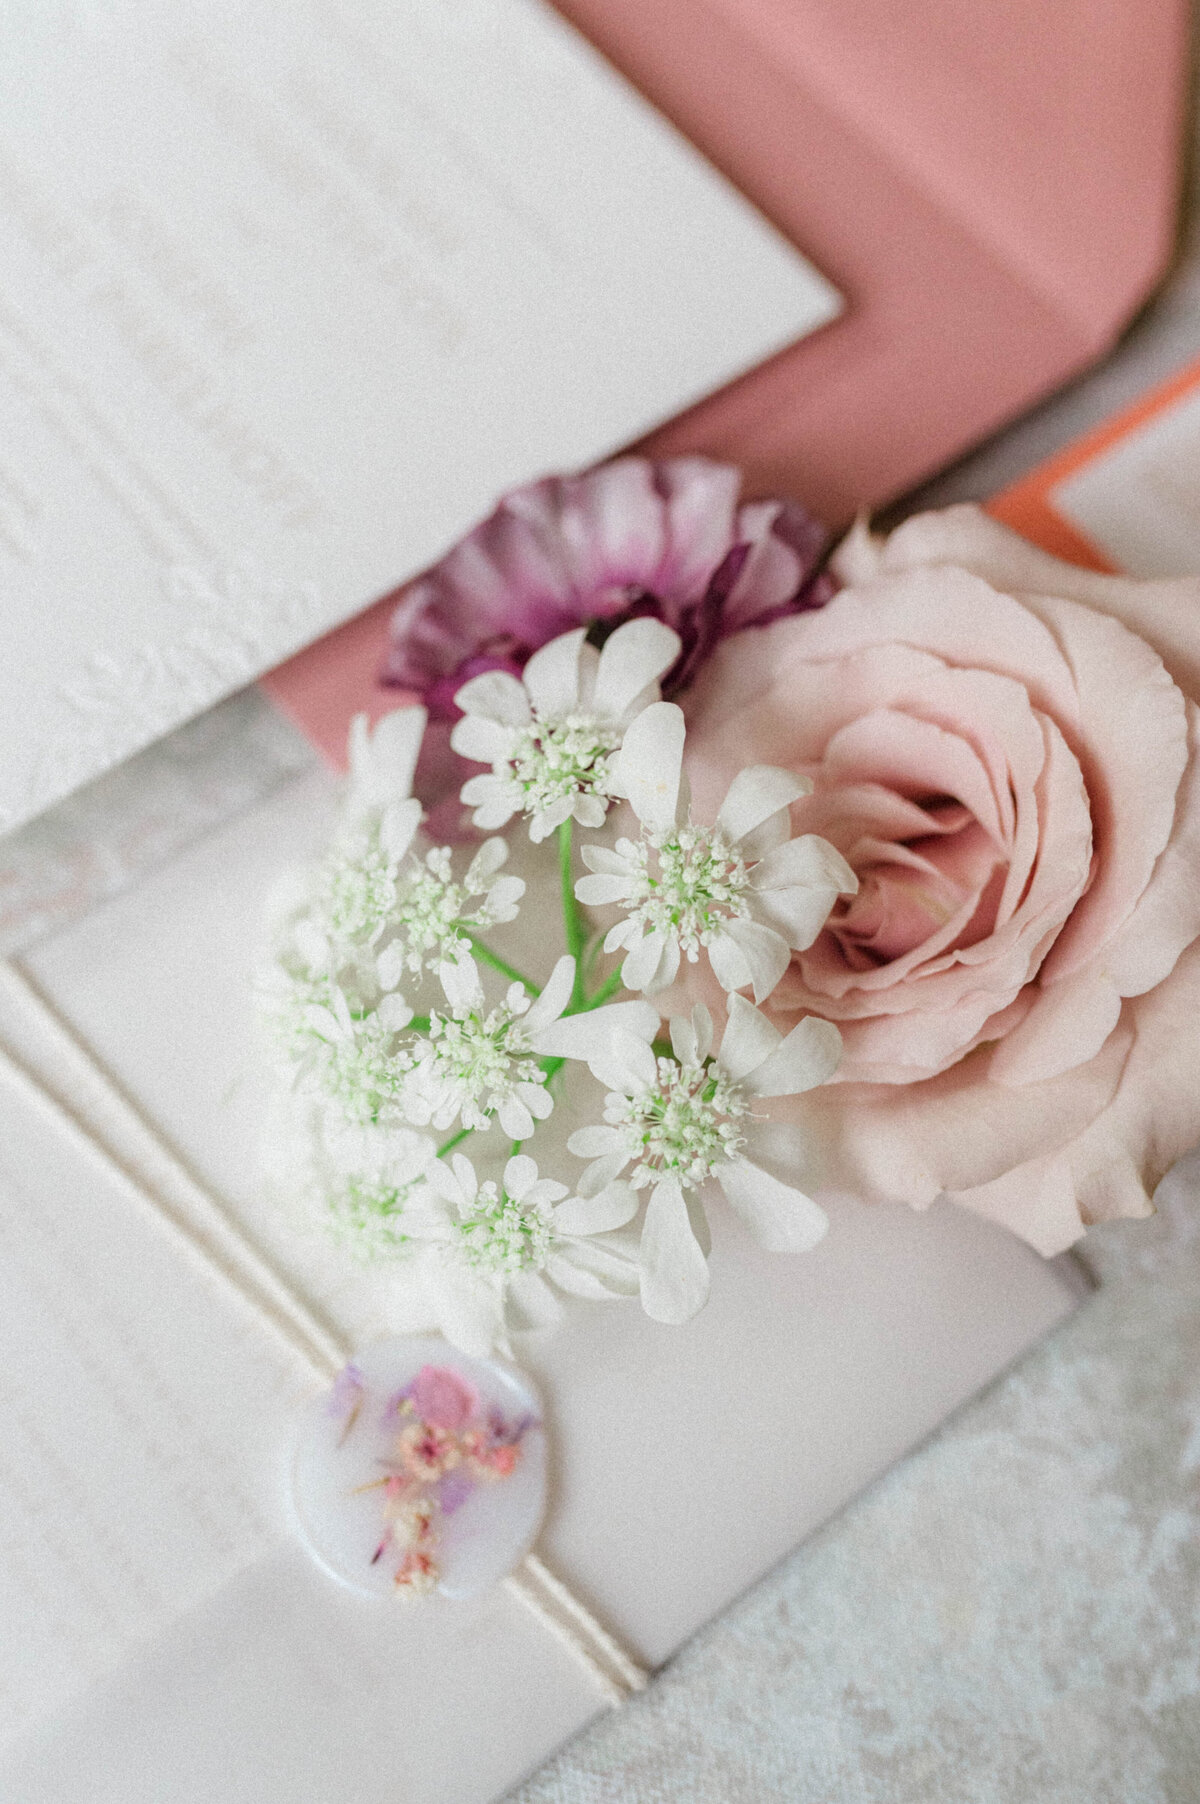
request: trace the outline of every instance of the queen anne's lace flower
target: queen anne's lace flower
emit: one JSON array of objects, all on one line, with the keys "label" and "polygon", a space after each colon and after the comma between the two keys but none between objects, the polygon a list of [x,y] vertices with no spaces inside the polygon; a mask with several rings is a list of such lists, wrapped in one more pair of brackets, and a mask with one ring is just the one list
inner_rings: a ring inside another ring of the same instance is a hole
[{"label": "queen anne's lace flower", "polygon": [[789,805],[812,788],[808,780],[772,766],[754,765],[738,773],[711,827],[692,822],[682,766],[685,731],[683,712],[672,703],[657,703],[645,709],[628,729],[613,771],[614,788],[627,797],[643,829],[641,840],[619,839],[614,849],[585,844],[581,854],[591,873],[578,881],[575,894],[587,905],[620,904],[626,915],[606,936],[605,951],[627,950],[621,978],[629,988],[652,992],[668,987],[678,974],[681,954],[694,962],[703,948],[720,985],[729,992],[751,986],[757,1003],[768,997],[788,967],[791,951],[812,945],[839,895],[858,888],[853,870],[830,843],[815,835],[790,837]]},{"label": "queen anne's lace flower", "polygon": [[411,1058],[398,1040],[414,1013],[399,994],[385,996],[376,1009],[353,1014],[343,989],[332,986],[328,1004],[313,1003],[304,1008],[294,1034],[298,1054],[292,1074],[297,1088],[329,1104],[349,1124],[366,1125],[397,1117]]},{"label": "queen anne's lace flower", "polygon": [[604,1125],[578,1129],[567,1142],[571,1151],[592,1161],[578,1186],[582,1195],[602,1194],[623,1173],[635,1190],[650,1190],[641,1240],[640,1262],[642,1305],[654,1319],[676,1323],[688,1319],[706,1300],[709,1284],[707,1260],[692,1220],[700,1202],[687,1194],[713,1178],[759,1241],[771,1251],[807,1251],[822,1237],[828,1224],[823,1211],[803,1192],[777,1178],[760,1160],[776,1161],[783,1152],[790,1170],[803,1165],[803,1143],[753,1113],[756,1099],[800,1093],[826,1081],[836,1068],[842,1044],[837,1028],[822,1019],[808,1016],[784,1038],[745,998],[734,993],[719,1053],[712,1059],[712,1020],[704,1005],[671,1022],[672,1057],[660,1056],[634,1036],[618,1035],[610,1055],[590,1061],[594,1073],[609,1086]]},{"label": "queen anne's lace flower", "polygon": [[535,1160],[521,1154],[508,1159],[501,1181],[480,1181],[470,1160],[460,1153],[431,1167],[428,1184],[405,1212],[404,1227],[418,1249],[416,1269],[435,1325],[453,1342],[474,1355],[507,1343],[508,1331],[550,1326],[562,1312],[554,1290],[594,1299],[634,1296],[639,1284],[636,1246],[613,1232],[625,1226],[637,1211],[637,1199],[628,1185],[616,1182],[590,1198],[570,1197],[566,1185],[539,1176]]},{"label": "queen anne's lace flower", "polygon": [[421,819],[420,805],[408,794],[425,718],[423,709],[405,708],[384,717],[370,733],[364,716],[355,717],[350,736],[351,784],[338,835],[319,870],[310,906],[294,925],[295,948],[313,972],[359,966],[362,980],[371,984],[370,960],[377,960],[374,975],[383,990],[395,989],[405,971],[415,975],[467,954],[471,933],[513,920],[525,886],[521,878],[500,874],[509,854],[504,840],[491,838],[478,848],[461,882],[454,877],[451,848],[438,845],[420,854],[414,844]]},{"label": "queen anne's lace flower", "polygon": [[659,695],[658,680],[679,655],[680,637],[658,620],[640,617],[616,629],[599,652],[586,643],[586,628],[561,635],[531,656],[521,678],[493,669],[468,681],[454,696],[465,717],[453,729],[450,745],[461,756],[493,766],[491,772],[473,777],[462,788],[462,801],[474,808],[474,825],[488,831],[503,826],[517,813],[529,816],[531,839],[539,842],[572,816],[587,828],[601,827],[613,794],[613,761],[629,722]]},{"label": "queen anne's lace flower", "polygon": [[[647,1312],[667,1322],[687,1319],[708,1292],[703,1212],[695,1193],[712,1177],[769,1246],[811,1246],[825,1223],[819,1209],[763,1166],[769,1126],[753,1114],[754,1098],[803,1090],[832,1072],[840,1036],[825,1021],[807,1020],[785,1040],[736,992],[717,1059],[705,1010],[672,1024],[673,1057],[656,1057],[659,1010],[645,998],[609,1002],[618,979],[595,976],[565,863],[561,872],[567,945],[540,994],[482,940],[483,929],[514,917],[525,884],[502,873],[508,849],[498,837],[480,844],[460,877],[450,847],[417,848],[421,810],[409,793],[424,715],[413,708],[352,729],[349,797],[326,860],[276,896],[273,965],[261,993],[291,1081],[268,1115],[286,1188],[319,1205],[327,1227],[360,1257],[389,1262],[388,1315],[396,1330],[438,1327],[471,1352],[506,1345],[509,1332],[553,1321],[561,1292],[595,1298],[641,1294]],[[534,840],[573,817],[599,827],[614,796],[630,797],[644,828],[642,843],[585,849],[592,874],[577,886],[584,901],[624,901],[625,980],[648,990],[672,979],[682,956],[705,948],[726,988],[775,982],[772,946],[805,945],[822,922],[845,869],[822,840],[788,841],[788,806],[804,784],[766,767],[742,773],[711,828],[691,822],[682,788],[680,710],[657,703],[659,673],[679,651],[676,635],[651,618],[623,624],[597,653],[580,630],[550,643],[530,661],[524,685],[495,671],[462,691],[461,750],[494,764],[472,795],[481,826],[527,814]],[[585,1062],[609,1089],[603,1126],[578,1131],[567,1144],[592,1161],[572,1196],[518,1149],[554,1111],[557,1069],[567,1060]],[[451,1150],[463,1136],[496,1127],[515,1145],[500,1177],[499,1132],[485,1145],[486,1169]],[[424,1000],[434,971],[445,1003]],[[476,957],[515,980],[501,988]]]},{"label": "queen anne's lace flower", "polygon": [[457,1120],[471,1130],[486,1128],[494,1117],[512,1140],[523,1140],[533,1133],[535,1120],[545,1119],[553,1109],[543,1058],[589,1059],[603,1054],[615,1031],[624,1031],[648,1044],[657,1026],[657,1014],[648,1004],[622,1002],[561,1019],[575,986],[575,959],[564,954],[541,993],[532,1003],[523,984],[511,984],[500,1004],[488,1005],[477,968],[471,959],[442,967],[441,980],[450,1009],[431,1013],[428,1037],[415,1042],[411,1068],[404,1081],[403,1110],[410,1123],[446,1129]]},{"label": "queen anne's lace flower", "polygon": [[450,847],[432,847],[421,860],[412,854],[396,876],[392,904],[385,924],[386,940],[377,955],[376,970],[382,989],[394,989],[405,972],[416,974],[468,956],[472,934],[514,920],[526,885],[519,877],[499,874],[509,852],[503,839],[490,838],[478,848],[461,882],[454,880]]}]

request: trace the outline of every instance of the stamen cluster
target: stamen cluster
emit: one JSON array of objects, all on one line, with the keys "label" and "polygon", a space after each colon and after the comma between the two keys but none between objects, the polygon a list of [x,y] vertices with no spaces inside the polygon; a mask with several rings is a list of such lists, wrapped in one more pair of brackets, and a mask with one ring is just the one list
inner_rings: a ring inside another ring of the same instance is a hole
[{"label": "stamen cluster", "polygon": [[629,917],[644,933],[669,933],[692,963],[726,922],[749,916],[746,893],[750,885],[746,861],[718,830],[688,823],[661,833],[647,835],[640,843],[622,841],[619,849],[629,857],[634,870],[629,895]]},{"label": "stamen cluster", "polygon": [[572,713],[560,719],[535,719],[515,736],[508,756],[512,780],[519,790],[521,812],[533,816],[551,808],[555,803],[584,794],[601,798],[606,804],[615,794],[612,784],[612,755],[621,743],[621,731],[616,727],[583,713]]},{"label": "stamen cluster", "polygon": [[543,1212],[535,1207],[524,1207],[500,1188],[493,1180],[480,1185],[472,1213],[459,1224],[460,1251],[468,1265],[494,1274],[511,1274],[544,1266],[552,1244],[552,1229]]},{"label": "stamen cluster", "polygon": [[710,1064],[682,1064],[670,1057],[659,1057],[655,1083],[629,1095],[614,1091],[606,1097],[605,1122],[622,1130],[631,1157],[636,1161],[629,1178],[636,1189],[645,1189],[665,1174],[675,1175],[686,1189],[706,1181],[720,1165],[738,1157],[746,1136],[736,1123],[750,1110],[738,1087]]}]

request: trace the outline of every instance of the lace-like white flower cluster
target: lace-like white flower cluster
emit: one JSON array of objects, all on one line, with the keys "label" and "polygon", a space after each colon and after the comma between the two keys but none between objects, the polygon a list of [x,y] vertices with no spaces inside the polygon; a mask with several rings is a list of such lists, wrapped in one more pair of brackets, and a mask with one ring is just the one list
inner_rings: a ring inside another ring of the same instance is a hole
[{"label": "lace-like white flower cluster", "polygon": [[[529,907],[524,878],[508,873],[506,840],[490,836],[469,853],[420,839],[421,809],[410,793],[426,717],[418,707],[352,726],[347,801],[328,854],[276,898],[273,957],[261,985],[263,1009],[287,1079],[280,1165],[316,1199],[331,1233],[359,1257],[386,1269],[393,1327],[438,1329],[476,1353],[558,1319],[564,1295],[595,1299],[637,1296],[656,1320],[682,1322],[704,1303],[709,1283],[705,1196],[714,1184],[767,1247],[801,1252],[825,1232],[824,1212],[792,1181],[808,1164],[802,1137],[767,1120],[763,1103],[825,1082],[837,1065],[841,1039],[832,1024],[810,1017],[784,1038],[758,1009],[785,972],[793,949],[809,946],[853,876],[833,847],[812,835],[792,837],[789,807],[810,787],[803,778],[766,766],[740,773],[711,825],[693,820],[683,770],[685,724],[679,708],[659,701],[658,681],[679,654],[679,638],[654,618],[619,626],[598,652],[578,629],[531,657],[522,678],[490,671],[461,688],[454,749],[492,768],[463,785],[477,827],[491,831],[523,816],[534,846],[557,830],[565,948],[540,987],[510,962],[525,948],[546,968],[547,909]],[[650,997],[703,958],[728,994],[728,1019],[716,1053],[710,1012],[701,1003],[665,1027]],[[587,875],[575,876],[573,823],[599,831],[616,802],[628,802],[640,833],[582,846]],[[579,904],[619,912],[616,924],[594,931]],[[565,1105],[571,1124],[553,1137],[552,1116]],[[624,961],[600,976],[601,947]]]}]

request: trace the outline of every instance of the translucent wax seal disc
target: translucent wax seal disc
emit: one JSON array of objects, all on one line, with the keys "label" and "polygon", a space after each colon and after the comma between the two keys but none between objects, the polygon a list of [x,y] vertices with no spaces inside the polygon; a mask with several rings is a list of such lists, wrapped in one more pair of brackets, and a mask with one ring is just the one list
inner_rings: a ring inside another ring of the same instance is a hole
[{"label": "translucent wax seal disc", "polygon": [[294,1467],[294,1498],[302,1529],[317,1559],[337,1577],[361,1592],[412,1597],[435,1590],[451,1598],[470,1598],[489,1588],[518,1564],[534,1541],[545,1508],[546,1454],[539,1399],[526,1377],[499,1361],[467,1357],[435,1337],[405,1337],[375,1343],[343,1369],[329,1392],[311,1404],[302,1426]]}]

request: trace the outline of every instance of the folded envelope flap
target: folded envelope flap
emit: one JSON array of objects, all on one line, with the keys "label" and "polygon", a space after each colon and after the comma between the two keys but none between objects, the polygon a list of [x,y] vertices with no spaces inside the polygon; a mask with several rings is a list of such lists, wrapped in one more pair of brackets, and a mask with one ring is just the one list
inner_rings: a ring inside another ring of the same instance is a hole
[{"label": "folded envelope flap", "polygon": [[[633,1304],[579,1305],[558,1334],[521,1350],[545,1398],[552,1457],[551,1507],[539,1547],[555,1568],[640,1656],[655,1664],[1073,1307],[1078,1294],[1065,1271],[978,1219],[948,1210],[867,1209],[847,1198],[817,1252],[795,1259],[761,1253],[732,1221],[715,1221],[713,1301],[682,1331],[653,1324]],[[513,1706],[508,1680],[526,1661],[529,1628],[506,1593],[469,1618],[408,1613],[397,1631],[301,1562],[282,1500],[290,1419],[277,1402],[239,1483],[261,1487],[275,1532],[192,1601],[178,1630],[167,1608],[151,1628],[145,1667],[127,1667],[137,1635],[106,1687],[12,1757],[30,1800],[67,1800],[68,1751],[102,1747],[110,1764],[99,1798],[203,1797],[180,1776],[175,1793],[154,1790],[169,1749],[179,1771],[208,1772],[227,1740],[246,1772],[293,1771],[316,1723],[327,1719],[330,1749],[356,1737],[405,1799],[481,1799],[541,1757],[595,1706],[561,1648],[551,1646],[546,1710]],[[388,1329],[387,1270],[372,1276],[323,1239],[306,1236],[263,1193],[255,1171],[263,1094],[254,1068],[251,989],[264,891],[282,864],[320,842],[333,785],[318,771],[300,778],[40,947],[27,960],[37,984],[138,1105],[275,1259],[356,1345]],[[461,1636],[462,1686],[442,1711],[431,1677],[406,1696],[386,1656],[393,1631],[398,1660],[422,1662],[422,1620],[430,1621],[428,1674],[439,1676]],[[156,1231],[132,1215],[96,1284],[96,1308],[137,1311],[140,1281],[124,1288],[112,1264],[137,1269],[134,1235]],[[15,1005],[0,1020],[0,1035],[54,1088],[63,1074]],[[286,1649],[254,1723],[247,1722],[244,1639],[267,1663],[279,1620]],[[364,1691],[344,1677],[325,1718],[306,1702],[327,1641],[345,1668],[363,1660]],[[233,1312],[237,1333],[210,1328],[208,1357],[233,1366],[251,1323]],[[459,1763],[455,1785],[430,1789],[443,1743]],[[75,1473],[68,1449],[64,1464],[76,1487],[89,1485],[86,1451]],[[189,1361],[189,1335],[168,1344],[162,1358]],[[228,1793],[283,1804],[263,1779],[259,1790]],[[494,1708],[504,1727],[495,1746],[485,1729]],[[462,1750],[482,1722],[476,1765]]]},{"label": "folded envelope flap", "polygon": [[834,524],[901,494],[1087,365],[1108,346],[1166,269],[1172,251],[1187,84],[1188,12],[1182,0],[1128,0],[1105,8],[1079,0],[1049,10],[1030,0],[976,8],[935,0],[899,10],[881,0],[676,0],[561,0],[562,9],[830,275],[849,303],[841,319],[648,439],[657,455],[700,450],[741,463],[758,493],[793,493]]},{"label": "folded envelope flap", "polygon": [[[820,201],[797,159],[809,107],[824,110],[850,124],[1049,299],[1097,346],[1143,298],[1171,253],[1185,110],[1189,11],[1183,0],[1131,0],[1099,9],[1092,0],[1001,0],[983,8],[964,8],[959,0],[922,0],[900,12],[883,0],[663,0],[651,9],[630,0],[557,0],[568,15],[721,165],[733,169],[748,193],[825,258],[832,249],[809,234]],[[735,100],[725,76],[725,36],[794,86],[797,118],[783,140]]]}]

